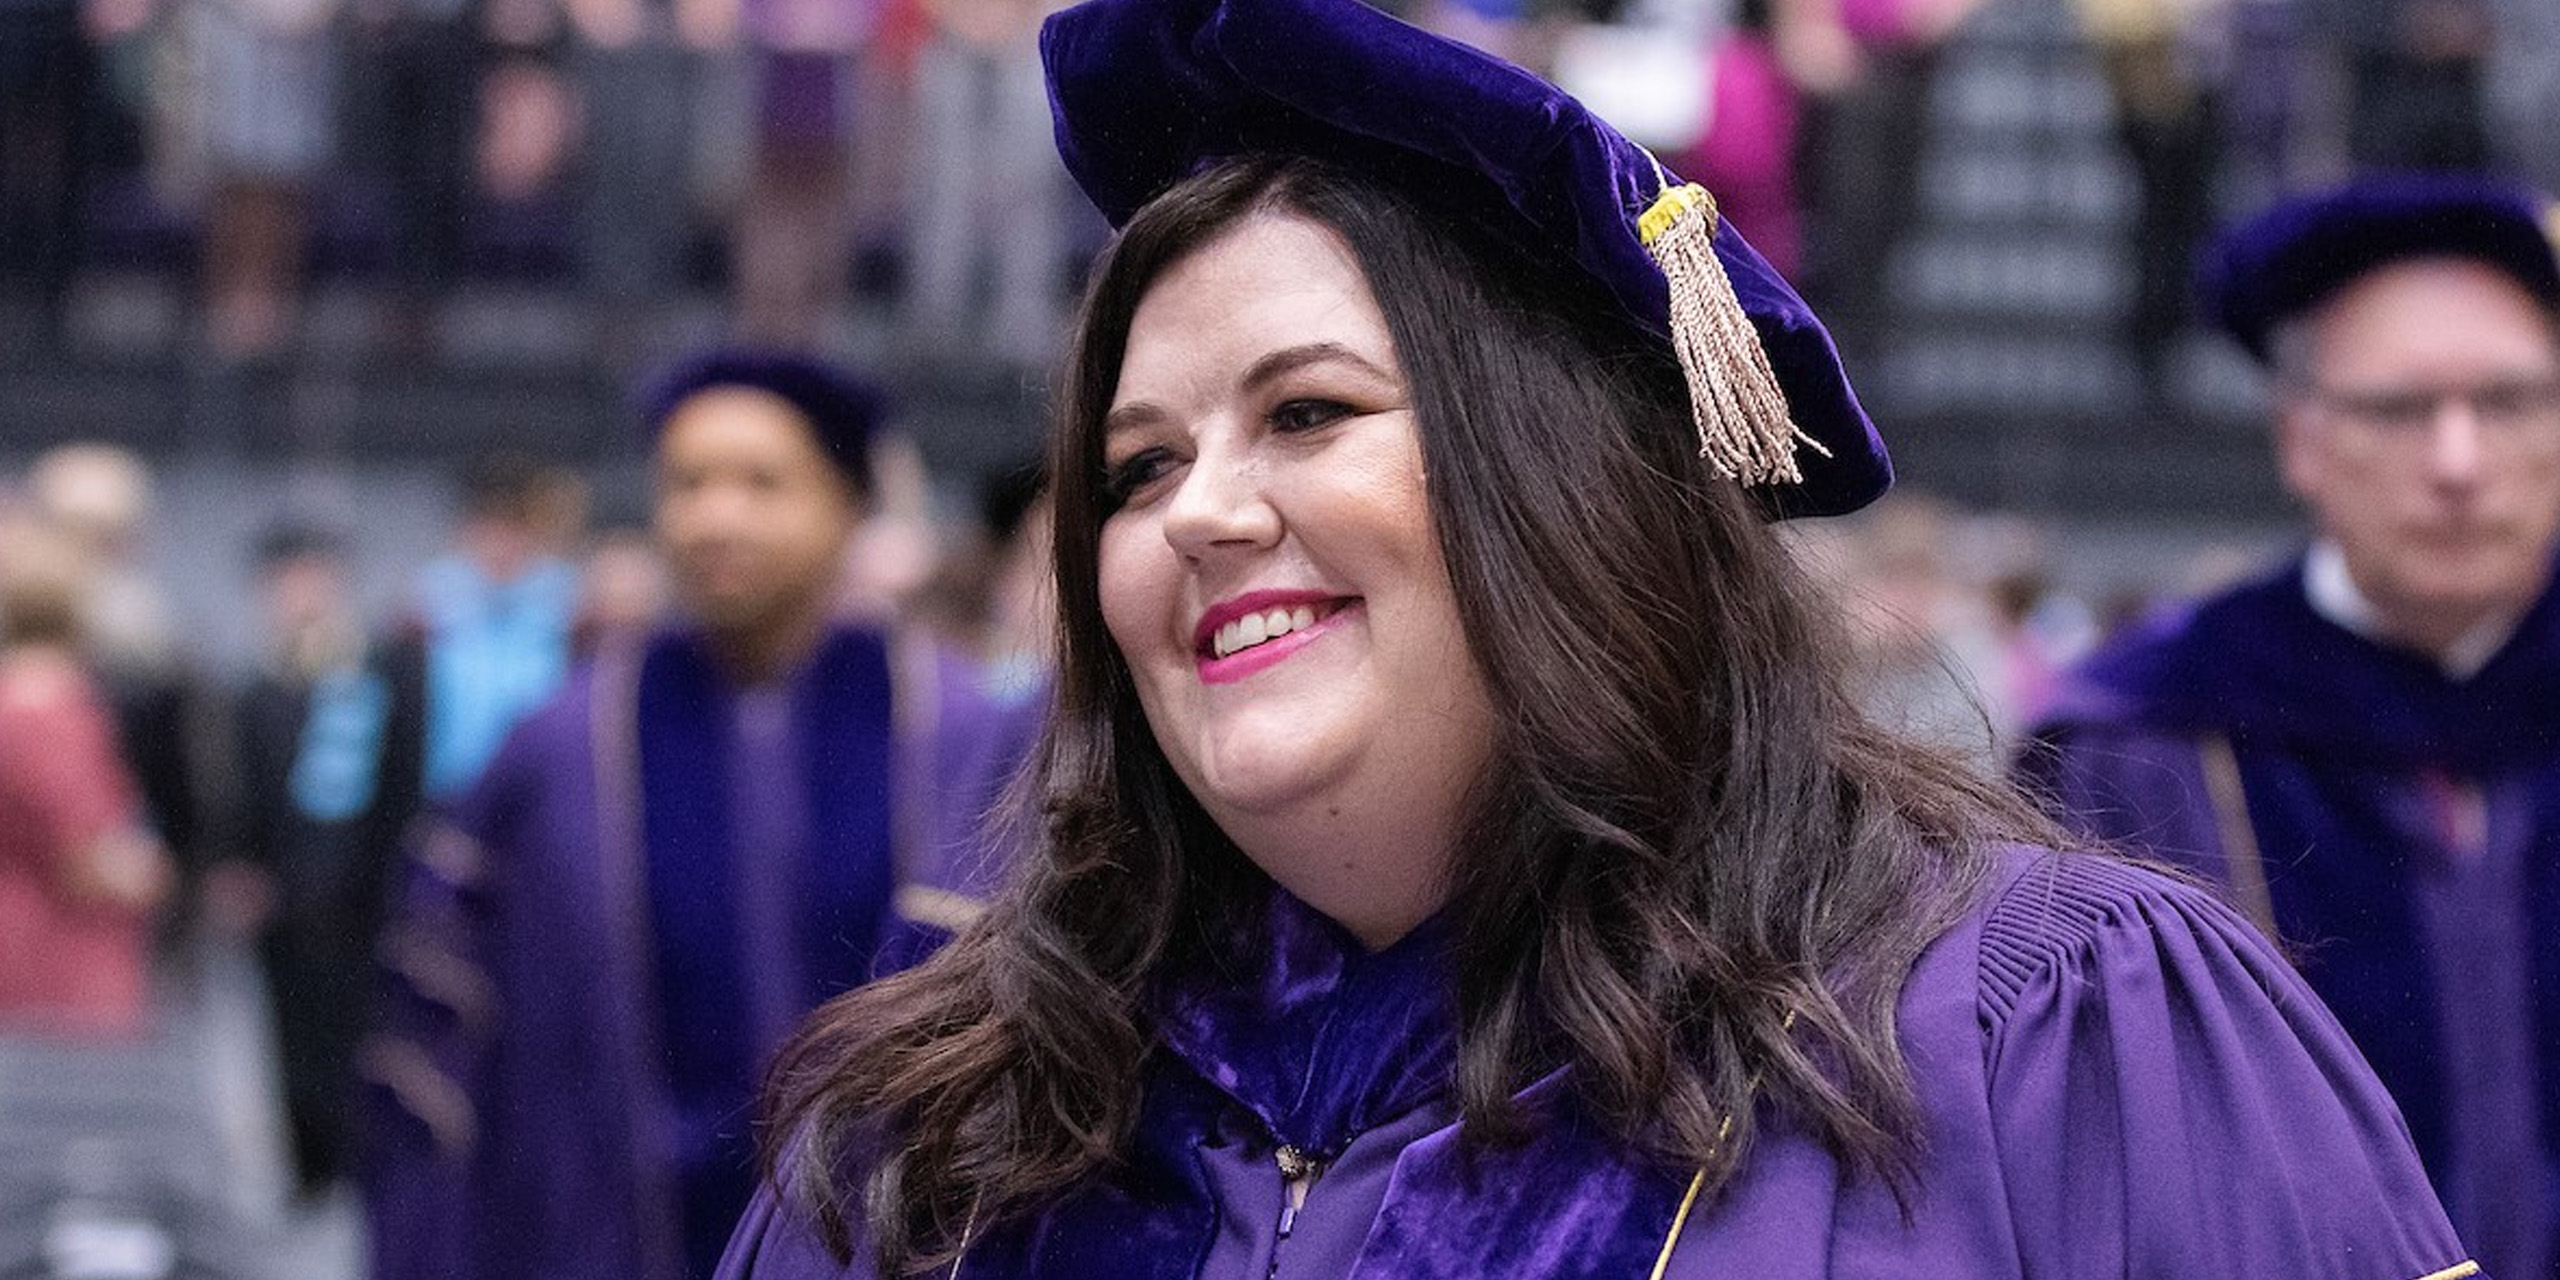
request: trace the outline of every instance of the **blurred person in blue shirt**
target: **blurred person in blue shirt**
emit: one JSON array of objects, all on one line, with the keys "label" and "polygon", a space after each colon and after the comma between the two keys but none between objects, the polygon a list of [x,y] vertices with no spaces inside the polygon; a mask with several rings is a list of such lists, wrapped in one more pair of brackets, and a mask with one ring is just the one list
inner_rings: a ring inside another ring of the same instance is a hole
[{"label": "blurred person in blue shirt", "polygon": [[410,613],[357,661],[332,661],[306,677],[299,727],[281,783],[284,809],[264,830],[267,860],[278,867],[279,916],[290,939],[292,960],[275,973],[289,1096],[305,1187],[314,1190],[358,1167],[355,1054],[374,1016],[373,960],[384,929],[390,876],[405,837],[422,814],[466,794],[516,723],[549,698],[567,674],[579,578],[562,556],[564,475],[517,455],[499,454],[472,463],[461,479],[462,516],[453,549],[424,567]]}]

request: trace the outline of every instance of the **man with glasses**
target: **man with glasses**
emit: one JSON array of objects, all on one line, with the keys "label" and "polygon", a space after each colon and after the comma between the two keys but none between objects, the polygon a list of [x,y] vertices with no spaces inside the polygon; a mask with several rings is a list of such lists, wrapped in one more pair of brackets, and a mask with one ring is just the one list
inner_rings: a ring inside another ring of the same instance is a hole
[{"label": "man with glasses", "polygon": [[2103,650],[2069,680],[2020,767],[2088,831],[2219,880],[2293,955],[2393,1092],[2457,1226],[2490,1275],[2546,1277],[2560,1261],[2560,688],[2560,594],[2550,590],[2560,519],[2560,273],[2545,207],[2524,193],[2475,178],[2376,178],[2281,205],[2226,234],[2207,272],[2205,310],[2270,372],[2282,478],[2313,517],[2311,547],[2263,578],[2142,624]]}]

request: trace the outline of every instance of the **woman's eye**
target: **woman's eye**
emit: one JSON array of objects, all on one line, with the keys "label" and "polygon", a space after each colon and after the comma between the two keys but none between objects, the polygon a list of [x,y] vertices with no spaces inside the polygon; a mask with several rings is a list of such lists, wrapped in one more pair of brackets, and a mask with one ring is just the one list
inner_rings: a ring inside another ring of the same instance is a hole
[{"label": "woman's eye", "polygon": [[1160,448],[1150,448],[1139,452],[1120,462],[1106,465],[1102,488],[1108,504],[1113,510],[1123,506],[1142,489],[1164,474],[1172,464],[1171,454]]},{"label": "woman's eye", "polygon": [[1338,402],[1316,399],[1297,399],[1283,402],[1271,411],[1270,420],[1273,427],[1283,432],[1294,432],[1316,429],[1352,415],[1355,411],[1349,406]]}]

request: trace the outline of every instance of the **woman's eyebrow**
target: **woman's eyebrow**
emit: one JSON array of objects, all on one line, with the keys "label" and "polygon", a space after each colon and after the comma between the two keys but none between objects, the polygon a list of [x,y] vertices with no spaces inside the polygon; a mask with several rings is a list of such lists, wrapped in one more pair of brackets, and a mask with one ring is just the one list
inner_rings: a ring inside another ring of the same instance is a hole
[{"label": "woman's eyebrow", "polygon": [[1345,344],[1327,341],[1299,345],[1278,350],[1264,356],[1250,367],[1240,382],[1245,390],[1255,390],[1293,371],[1313,365],[1329,363],[1346,363],[1373,377],[1387,380],[1391,375]]},{"label": "woman's eyebrow", "polygon": [[[1261,357],[1245,372],[1238,385],[1247,392],[1256,391],[1296,370],[1323,364],[1345,364],[1364,376],[1384,381],[1393,381],[1395,376],[1345,344],[1324,340],[1280,349]],[[1105,441],[1117,434],[1157,425],[1168,418],[1164,410],[1152,402],[1140,400],[1112,407],[1103,419],[1101,433]]]},{"label": "woman's eyebrow", "polygon": [[1136,401],[1110,408],[1103,421],[1101,435],[1106,442],[1114,436],[1152,426],[1165,420],[1166,415],[1160,407],[1149,401]]}]

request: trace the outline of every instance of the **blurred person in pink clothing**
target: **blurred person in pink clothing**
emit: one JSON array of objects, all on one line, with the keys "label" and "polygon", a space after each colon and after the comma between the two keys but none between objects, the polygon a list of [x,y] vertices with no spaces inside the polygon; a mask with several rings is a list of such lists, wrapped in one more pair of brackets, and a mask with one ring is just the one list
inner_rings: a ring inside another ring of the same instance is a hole
[{"label": "blurred person in pink clothing", "polygon": [[1673,163],[1717,192],[1719,204],[1782,274],[1803,267],[1803,199],[1798,170],[1804,94],[1827,95],[1841,91],[1859,72],[1858,54],[1834,0],[1737,0],[1731,25],[1708,51],[1711,97],[1705,132]]},{"label": "blurred person in pink clothing", "polygon": [[77,656],[81,602],[76,559],[50,540],[28,538],[0,566],[0,1030],[81,1036],[136,1036],[146,1029],[150,920],[169,889],[170,871],[158,841],[142,826],[136,786],[118,754],[111,716],[96,684]]},{"label": "blurred person in pink clothing", "polygon": [[749,112],[748,163],[732,218],[730,242],[732,303],[736,333],[751,344],[801,350],[821,342],[843,306],[853,227],[853,175],[873,163],[864,153],[874,102],[859,70],[880,10],[879,0],[717,0],[700,6],[696,39],[735,58]]}]

